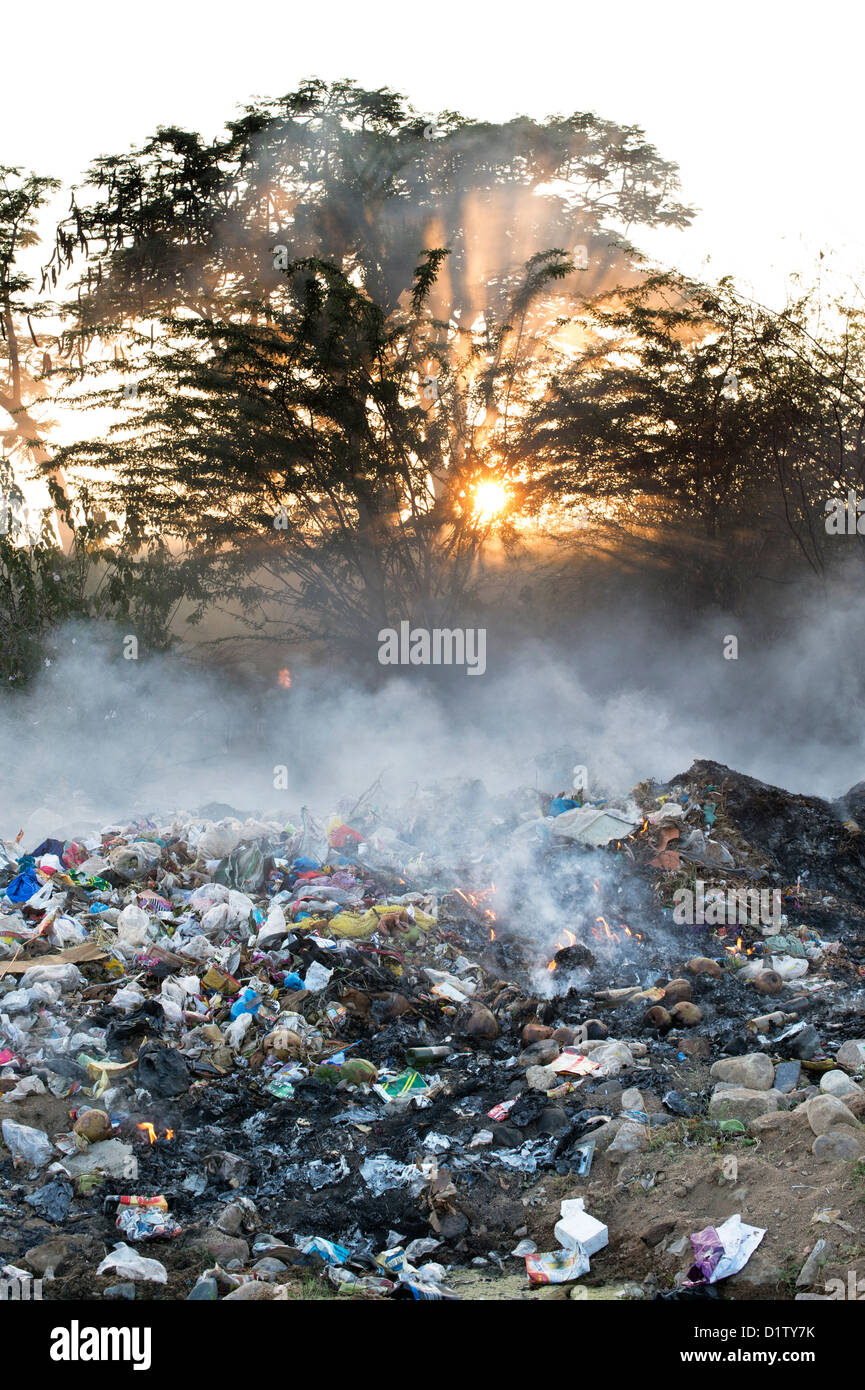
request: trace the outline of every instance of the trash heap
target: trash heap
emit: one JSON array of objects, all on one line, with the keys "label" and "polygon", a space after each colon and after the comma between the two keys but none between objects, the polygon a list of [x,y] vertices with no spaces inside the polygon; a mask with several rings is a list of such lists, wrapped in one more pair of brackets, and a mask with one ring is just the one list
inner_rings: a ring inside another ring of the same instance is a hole
[{"label": "trash heap", "polygon": [[[784,1272],[786,1230],[775,1230],[741,1171],[766,1157],[766,1200],[776,1202],[779,1169],[789,1167],[800,1191],[838,1191],[812,1218],[851,1231],[843,1196],[865,1157],[865,939],[861,906],[865,859],[861,786],[835,806],[768,787],[713,763],[699,763],[668,784],[643,783],[622,803],[577,790],[489,799],[479,782],[423,793],[388,815],[367,796],[320,821],[304,808],[295,824],[238,815],[228,807],[104,827],[75,839],[0,846],[0,1263],[5,1278],[42,1278],[44,1298],[294,1299],[318,1291],[364,1298],[660,1297],[735,1296],[819,1296],[836,1249],[828,1239],[804,1250],[795,1287]],[[731,890],[773,905],[770,920],[727,921]],[[691,921],[676,910],[684,895],[709,905]],[[790,1241],[809,1225],[791,1208]],[[444,796],[459,814],[435,813]]]}]

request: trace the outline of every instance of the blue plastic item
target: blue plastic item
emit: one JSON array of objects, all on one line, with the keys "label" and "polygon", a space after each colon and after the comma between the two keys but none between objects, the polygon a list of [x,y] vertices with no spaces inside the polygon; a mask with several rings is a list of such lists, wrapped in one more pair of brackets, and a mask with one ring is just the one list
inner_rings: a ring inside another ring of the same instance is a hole
[{"label": "blue plastic item", "polygon": [[256,991],[250,988],[246,988],[231,1007],[230,1016],[234,1020],[244,1013],[256,1014],[262,1002]]},{"label": "blue plastic item", "polygon": [[6,889],[6,896],[9,901],[15,903],[25,903],[43,886],[33,869],[28,868],[11,880]]}]

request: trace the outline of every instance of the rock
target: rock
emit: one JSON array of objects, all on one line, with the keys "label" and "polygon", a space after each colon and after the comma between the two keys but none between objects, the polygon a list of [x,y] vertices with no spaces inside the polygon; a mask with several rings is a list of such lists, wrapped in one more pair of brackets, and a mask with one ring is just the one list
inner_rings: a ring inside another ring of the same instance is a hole
[{"label": "rock", "polygon": [[679,1047],[685,1054],[698,1059],[708,1059],[711,1055],[712,1050],[710,1040],[703,1035],[683,1038],[679,1043]]},{"label": "rock", "polygon": [[707,975],[717,978],[723,974],[721,964],[710,958],[702,956],[697,956],[688,961],[685,968],[691,973],[697,975]]},{"label": "rock", "polygon": [[596,1153],[604,1152],[614,1140],[620,1128],[624,1122],[619,1116],[615,1118],[588,1130],[580,1136],[580,1144],[591,1140],[595,1145]]},{"label": "rock", "polygon": [[236,1203],[231,1203],[225,1207],[217,1219],[215,1224],[220,1231],[230,1236],[236,1236],[241,1228],[244,1216],[243,1209]]},{"label": "rock", "polygon": [[713,1093],[709,1106],[709,1116],[715,1119],[737,1119],[747,1122],[761,1115],[778,1110],[778,1094],[772,1090],[757,1090],[735,1086]]},{"label": "rock", "polygon": [[578,1030],[565,1026],[556,1029],[552,1034],[553,1039],[562,1047],[572,1046],[575,1042],[578,1036]]},{"label": "rock", "polygon": [[472,1005],[471,1013],[465,1026],[465,1032],[468,1037],[483,1040],[495,1040],[499,1034],[499,1028],[496,1018],[486,1006],[478,1002]]},{"label": "rock", "polygon": [[774,1084],[775,1088],[783,1093],[788,1094],[794,1091],[798,1085],[801,1072],[801,1063],[797,1060],[780,1062],[775,1069]]},{"label": "rock", "polygon": [[673,1020],[669,1011],[660,1005],[654,1005],[646,1013],[643,1021],[645,1026],[659,1030],[665,1031],[671,1028]]},{"label": "rock", "polygon": [[752,1090],[767,1091],[773,1087],[775,1069],[769,1057],[764,1053],[752,1053],[741,1056],[723,1058],[714,1063],[710,1069],[710,1075],[714,1079]]},{"label": "rock", "polygon": [[439,1218],[437,1230],[443,1240],[457,1240],[468,1230],[469,1222],[465,1214],[459,1211],[447,1212]]},{"label": "rock", "polygon": [[645,1107],[641,1093],[636,1087],[626,1089],[622,1092],[620,1100],[621,1110],[627,1110],[637,1109],[643,1111]]},{"label": "rock", "polygon": [[80,1256],[92,1250],[92,1241],[82,1236],[60,1235],[31,1248],[23,1257],[23,1261],[37,1276],[44,1277],[49,1270],[53,1270],[55,1274],[60,1272],[75,1255]]},{"label": "rock", "polygon": [[811,1147],[812,1154],[821,1162],[843,1162],[858,1159],[862,1154],[865,1148],[860,1132],[845,1125],[836,1125],[816,1137]]},{"label": "rock", "polygon": [[536,1021],[531,1021],[524,1026],[521,1033],[521,1040],[524,1046],[527,1047],[535,1043],[540,1042],[553,1037],[553,1029]]},{"label": "rock", "polygon": [[287,1271],[287,1266],[281,1261],[272,1257],[266,1256],[258,1260],[252,1267],[256,1272],[266,1274],[276,1275]]},{"label": "rock", "polygon": [[846,1102],[847,1097],[864,1095],[863,1088],[855,1083],[841,1068],[824,1073],[820,1081],[820,1091],[825,1094],[831,1095]]},{"label": "rock", "polygon": [[194,1287],[187,1297],[187,1301],[216,1301],[219,1297],[218,1285],[215,1278],[207,1276],[200,1277]]},{"label": "rock", "polygon": [[777,1289],[781,1275],[776,1258],[763,1248],[765,1244],[765,1238],[763,1244],[757,1248],[751,1258],[742,1270],[725,1282],[727,1287],[734,1291],[734,1298],[747,1299],[747,1290],[768,1289]]},{"label": "rock", "polygon": [[774,970],[762,970],[750,980],[756,990],[762,994],[769,995],[775,995],[781,992],[785,986],[782,977]]},{"label": "rock", "polygon": [[595,1103],[609,1105],[619,1104],[623,1091],[621,1084],[615,1080],[607,1080],[600,1083],[594,1087],[592,1097]]},{"label": "rock", "polygon": [[220,1264],[225,1265],[233,1259],[238,1259],[245,1264],[248,1260],[250,1252],[247,1241],[239,1237],[227,1235],[217,1227],[210,1227],[193,1243],[198,1247],[203,1250]]},{"label": "rock", "polygon": [[822,1135],[835,1125],[847,1125],[851,1128],[855,1128],[858,1122],[845,1104],[834,1096],[823,1094],[808,1102],[806,1107],[808,1122],[815,1135]]},{"label": "rock", "polygon": [[606,1156],[611,1163],[618,1163],[631,1154],[646,1149],[649,1141],[649,1127],[627,1119],[621,1124],[613,1141],[606,1149]]},{"label": "rock", "polygon": [[692,995],[690,982],[682,978],[678,978],[669,982],[664,989],[663,1002],[667,1007],[682,1002],[690,1002]]},{"label": "rock", "polygon": [[583,1025],[586,1031],[585,1037],[590,1040],[606,1040],[609,1036],[609,1028],[600,1020],[591,1018]]},{"label": "rock", "polygon": [[844,1102],[848,1107],[857,1119],[861,1120],[865,1119],[865,1088],[860,1094],[849,1094],[844,1098]]},{"label": "rock", "polygon": [[559,1076],[548,1067],[538,1066],[530,1066],[527,1070],[525,1076],[526,1082],[530,1089],[545,1092],[551,1090],[559,1084]]},{"label": "rock", "polygon": [[693,1027],[700,1023],[703,1017],[702,1010],[695,1004],[688,1002],[678,1002],[671,1011],[671,1016],[674,1026],[681,1027]]},{"label": "rock", "polygon": [[641,1234],[641,1240],[652,1249],[656,1246],[675,1229],[675,1222],[671,1220],[656,1223]]},{"label": "rock", "polygon": [[544,1067],[557,1059],[561,1050],[559,1044],[551,1039],[539,1041],[531,1045],[520,1054],[518,1061],[520,1066],[524,1069],[534,1066]]},{"label": "rock", "polygon": [[854,1072],[865,1065],[865,1040],[857,1039],[846,1041],[837,1052],[836,1059],[839,1065]]},{"label": "rock", "polygon": [[816,1030],[811,1024],[800,1028],[793,1037],[786,1041],[787,1048],[794,1057],[806,1060],[816,1057],[822,1050],[820,1039]]},{"label": "rock", "polygon": [[769,1111],[752,1119],[748,1125],[748,1132],[756,1137],[775,1131],[789,1131],[795,1128],[800,1121],[796,1111]]},{"label": "rock", "polygon": [[566,1111],[560,1107],[550,1106],[543,1110],[539,1118],[537,1127],[540,1134],[557,1134],[567,1126],[569,1117]]},{"label": "rock", "polygon": [[796,1286],[800,1288],[807,1288],[818,1279],[821,1269],[830,1260],[832,1253],[831,1246],[827,1240],[821,1238],[815,1244],[802,1267],[796,1281]]},{"label": "rock", "polygon": [[493,1128],[493,1142],[496,1147],[509,1149],[519,1148],[524,1141],[524,1137],[519,1129],[504,1122],[497,1122]]}]

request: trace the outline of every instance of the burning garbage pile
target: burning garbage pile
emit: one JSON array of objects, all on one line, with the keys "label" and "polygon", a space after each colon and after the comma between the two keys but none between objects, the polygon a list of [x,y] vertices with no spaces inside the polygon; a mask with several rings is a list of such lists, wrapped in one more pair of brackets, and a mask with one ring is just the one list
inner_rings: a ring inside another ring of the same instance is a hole
[{"label": "burning garbage pile", "polygon": [[[480,783],[434,790],[388,812],[367,796],[320,821],[304,808],[295,825],[230,812],[145,819],[69,839],[3,846],[0,873],[0,1260],[5,1278],[43,1278],[43,1298],[291,1298],[312,1278],[335,1295],[432,1299],[560,1295],[634,1298],[704,1296],[785,1297],[781,1265],[812,1222],[862,1229],[851,1181],[865,1157],[865,978],[865,840],[861,786],[836,806],[769,787],[715,764],[699,763],[668,784],[641,783],[622,804],[585,792],[488,797]],[[814,1298],[832,1270],[832,1243],[824,1240],[819,1261],[804,1247],[798,1294]]]}]

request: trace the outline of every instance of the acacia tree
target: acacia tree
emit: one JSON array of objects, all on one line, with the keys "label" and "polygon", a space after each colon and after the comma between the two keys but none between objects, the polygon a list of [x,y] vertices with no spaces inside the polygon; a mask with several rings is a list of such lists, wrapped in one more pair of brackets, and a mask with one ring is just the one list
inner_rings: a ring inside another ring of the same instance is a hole
[{"label": "acacia tree", "polygon": [[[676,173],[634,128],[621,128],[589,114],[490,126],[449,113],[427,122],[394,93],[311,81],[289,96],[251,107],[211,144],[190,132],[164,128],[138,152],[97,160],[59,231],[49,279],[85,260],[71,312],[82,355],[97,336],[113,342],[117,368],[135,368],[142,407],[132,431],[60,453],[64,466],[100,469],[99,496],[122,518],[127,552],[179,536],[190,549],[185,575],[204,603],[218,594],[239,595],[250,618],[283,587],[334,622],[364,627],[394,613],[453,607],[466,593],[487,524],[472,509],[471,488],[483,477],[507,474],[509,433],[556,355],[555,334],[567,309],[604,285],[637,278],[637,257],[628,239],[632,224],[685,223],[691,212],[676,200]],[[262,537],[279,506],[289,517],[276,564],[273,535]],[[84,360],[81,371],[98,376],[100,366]]]},{"label": "acacia tree", "polygon": [[[665,526],[702,533],[706,542],[722,541],[734,563],[741,557],[732,544],[738,535],[763,554],[774,548],[789,558],[791,545],[813,571],[822,572],[826,562],[824,507],[830,493],[861,486],[865,472],[865,316],[860,308],[837,303],[833,329],[821,328],[814,295],[800,295],[778,314],[742,296],[728,279],[710,287],[666,273],[595,301],[581,319],[589,341],[584,353],[561,364],[550,376],[546,393],[527,410],[512,446],[526,473],[524,507],[537,513],[553,496],[564,510],[581,504],[631,528]],[[715,567],[719,553],[713,546],[705,552]]]},{"label": "acacia tree", "polygon": [[[90,488],[93,501],[119,518],[130,552],[165,553],[172,539],[187,557],[177,567],[178,585],[202,607],[237,598],[254,624],[269,610],[270,629],[281,634],[302,628],[321,636],[371,633],[401,616],[431,623],[457,612],[468,596],[479,551],[489,531],[472,506],[472,485],[485,474],[493,436],[468,439],[458,461],[449,458],[448,418],[424,398],[421,371],[430,358],[429,338],[440,330],[427,305],[446,252],[427,252],[417,270],[408,304],[388,314],[334,264],[311,258],[287,266],[282,308],[254,304],[246,322],[177,316],[161,321],[166,335],[148,354],[133,416],[116,424],[107,436],[59,453],[98,474]],[[529,269],[525,298],[568,271],[554,256]]]}]

